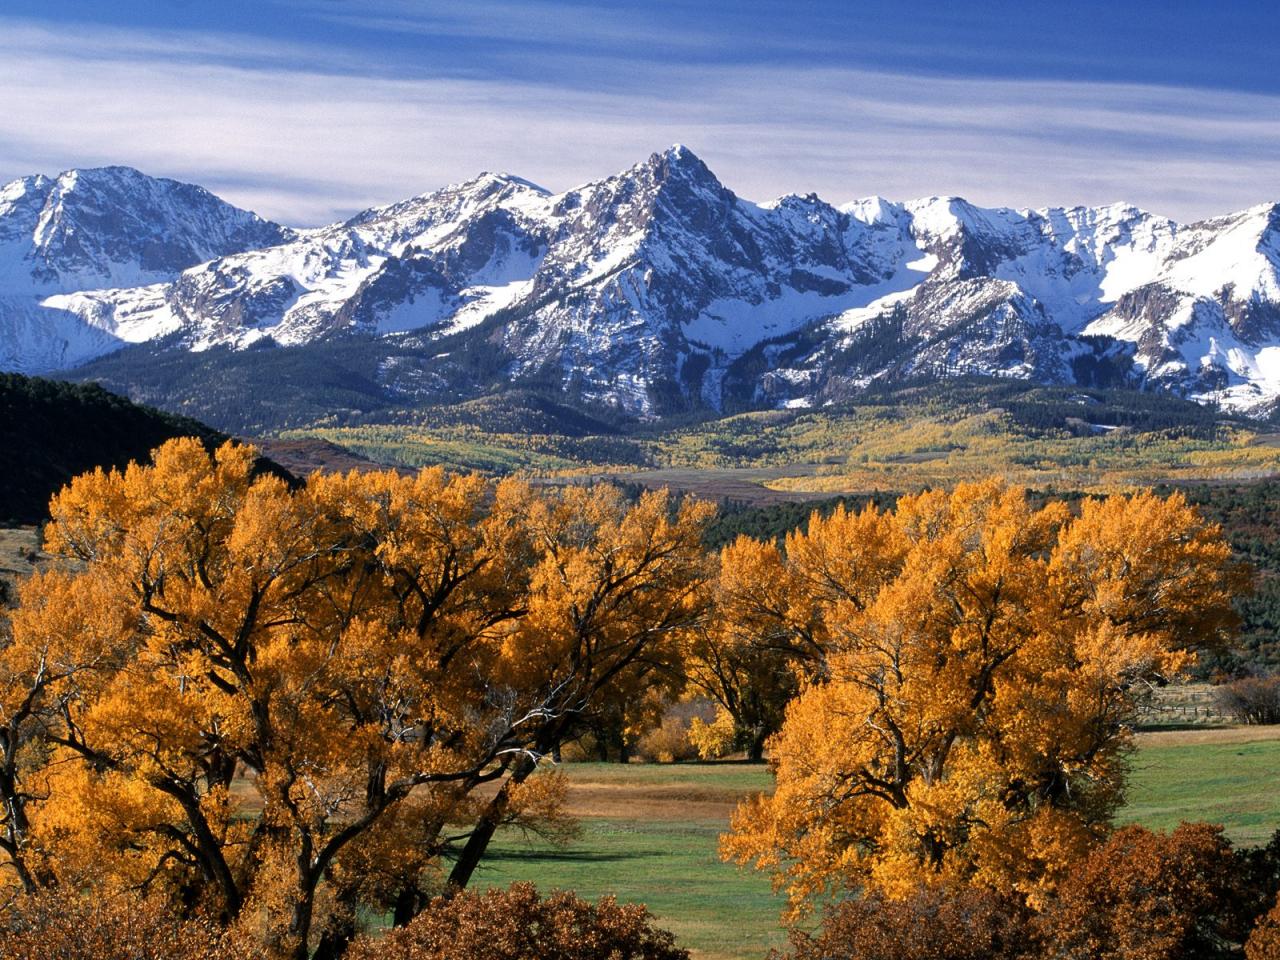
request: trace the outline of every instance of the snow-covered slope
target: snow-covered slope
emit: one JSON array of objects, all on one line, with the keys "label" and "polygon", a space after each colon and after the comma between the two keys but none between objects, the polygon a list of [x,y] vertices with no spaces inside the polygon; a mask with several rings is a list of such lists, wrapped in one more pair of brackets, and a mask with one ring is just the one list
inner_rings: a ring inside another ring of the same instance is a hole
[{"label": "snow-covered slope", "polygon": [[[198,186],[147,176],[126,166],[68,171],[53,179],[40,175],[19,179],[0,187],[0,368],[34,371],[62,368],[119,347],[121,343],[146,341],[173,331],[175,324],[155,318],[151,309],[140,309],[155,294],[133,288],[172,280],[184,269],[215,257],[291,240],[296,233],[224,202]],[[112,305],[95,313],[81,308],[85,291],[110,288],[113,293],[96,299]]]},{"label": "snow-covered slope", "polygon": [[[688,149],[676,145],[612,177],[556,195],[516,177],[490,174],[315,230],[291,232],[229,207],[202,191],[115,168],[16,181],[0,192],[0,366],[56,370],[128,343],[162,339],[174,352],[323,343],[356,335],[388,346],[379,374],[389,390],[422,395],[458,372],[457,349],[485,354],[471,365],[474,391],[491,387],[493,378],[530,381],[645,416],[695,406],[816,404],[843,397],[875,380],[918,375],[984,374],[1060,382],[1128,379],[1247,409],[1267,408],[1280,394],[1280,206],[1265,206],[1187,227],[1123,204],[1036,210],[983,209],[951,196],[897,203],[875,197],[834,207],[811,195],[758,204],[737,197]],[[411,370],[395,352],[407,344],[417,351]]]},{"label": "snow-covered slope", "polygon": [[1179,232],[1177,246],[1161,269],[1144,282],[1134,285],[1086,327],[1086,333],[1129,341],[1136,345],[1135,363],[1148,383],[1167,385],[1241,409],[1266,409],[1280,397],[1280,205],[1270,204],[1190,226]]}]

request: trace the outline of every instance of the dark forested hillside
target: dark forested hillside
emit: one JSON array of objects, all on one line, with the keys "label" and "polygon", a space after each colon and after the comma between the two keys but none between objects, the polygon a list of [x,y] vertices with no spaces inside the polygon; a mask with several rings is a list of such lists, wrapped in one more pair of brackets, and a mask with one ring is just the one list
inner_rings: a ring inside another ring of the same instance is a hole
[{"label": "dark forested hillside", "polygon": [[145,460],[152,449],[173,436],[197,436],[210,445],[226,440],[226,436],[196,421],[140,406],[113,394],[96,385],[79,385],[12,374],[0,374],[0,448],[3,452],[3,465],[0,469],[0,524],[35,523],[45,518],[49,497],[74,476],[95,467],[122,467],[132,460]]},{"label": "dark forested hillside", "polygon": [[1210,519],[1221,524],[1239,559],[1248,562],[1255,570],[1254,594],[1237,600],[1237,608],[1242,617],[1241,642],[1241,657],[1249,667],[1273,670],[1280,669],[1280,481],[1270,480],[1251,484],[1196,487],[1186,491],[1189,499]]}]

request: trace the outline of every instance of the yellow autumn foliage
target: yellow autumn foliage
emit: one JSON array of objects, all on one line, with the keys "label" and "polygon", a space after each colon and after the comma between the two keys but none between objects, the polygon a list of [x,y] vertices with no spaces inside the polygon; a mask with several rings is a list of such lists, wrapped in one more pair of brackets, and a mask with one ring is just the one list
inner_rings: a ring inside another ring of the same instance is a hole
[{"label": "yellow autumn foliage", "polygon": [[778,789],[742,805],[721,845],[724,856],[771,872],[798,912],[826,891],[870,888],[894,897],[927,884],[975,883],[1036,898],[1103,835],[1123,797],[1125,761],[1138,698],[1145,685],[1175,675],[1190,662],[1193,648],[1222,644],[1233,625],[1231,598],[1242,585],[1223,538],[1177,496],[1165,500],[1148,494],[1085,501],[1077,518],[1059,503],[1035,510],[1020,491],[988,481],[903,499],[894,512],[840,510],[787,540],[783,573],[770,572],[757,590],[768,595],[782,576],[790,587],[786,606],[774,614],[774,628],[822,651],[820,669],[791,705],[769,749]]},{"label": "yellow autumn foliage", "polygon": [[[258,469],[253,449],[227,443],[211,456],[196,440],[175,440],[154,451],[153,464],[81,476],[54,498],[45,548],[66,564],[26,582],[0,649],[0,873],[30,892],[50,886],[140,889],[217,920],[268,956],[304,958],[328,937],[345,943],[360,907],[381,906],[406,921],[446,883],[464,887],[495,830],[507,823],[562,835],[564,781],[540,770],[562,743],[580,734],[594,716],[664,683],[701,609],[705,561],[699,533],[710,508],[652,494],[631,505],[611,489],[548,491],[433,470],[314,476],[297,489]],[[446,850],[456,859],[447,878],[438,869]]]}]

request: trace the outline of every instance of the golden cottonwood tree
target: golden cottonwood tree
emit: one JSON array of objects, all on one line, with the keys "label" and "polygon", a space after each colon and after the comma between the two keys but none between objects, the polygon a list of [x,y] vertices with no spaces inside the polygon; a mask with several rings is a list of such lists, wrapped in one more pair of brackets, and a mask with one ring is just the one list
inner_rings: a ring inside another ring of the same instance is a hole
[{"label": "golden cottonwood tree", "polygon": [[[340,954],[360,903],[392,907],[405,922],[423,903],[423,879],[449,844],[463,844],[452,880],[463,886],[498,825],[514,821],[555,822],[562,788],[555,777],[531,777],[541,757],[578,732],[583,717],[611,697],[630,697],[698,614],[699,530],[704,508],[672,509],[664,496],[650,495],[633,509],[606,490],[535,494],[526,487],[427,470],[412,478],[389,473],[316,477],[296,491],[274,477],[255,477],[252,449],[226,445],[212,459],[196,441],[172,441],[155,452],[153,466],[81,476],[54,500],[46,548],[76,562],[76,570],[33,577],[24,587],[0,661],[3,851],[12,873],[27,888],[53,883],[136,887],[169,895],[177,907],[214,916],[279,957]],[[485,782],[499,785],[487,801],[474,793]]]},{"label": "golden cottonwood tree", "polygon": [[[986,482],[902,499],[895,512],[840,513],[787,540],[787,581],[796,592],[777,624],[822,650],[822,670],[789,707],[782,729],[769,746],[778,788],[741,806],[721,846],[724,856],[771,871],[798,911],[824,890],[868,888],[893,896],[932,883],[971,882],[1035,897],[1101,836],[1122,797],[1130,726],[1141,686],[1184,668],[1193,646],[1222,644],[1233,624],[1230,600],[1241,584],[1221,535],[1176,496],[1166,500],[1147,494],[1086,501],[1074,519],[1061,504],[1033,510],[1021,492]],[[775,572],[757,589],[770,591]]]},{"label": "golden cottonwood tree", "polygon": [[791,597],[797,595],[789,581],[789,573],[776,546],[743,536],[721,550],[717,573],[709,586],[714,613],[692,634],[683,669],[690,684],[711,698],[732,720],[737,739],[745,745],[749,759],[760,760],[766,738],[779,728],[786,705],[798,688],[798,661],[808,663],[803,649],[797,650],[796,630],[789,629]]},{"label": "golden cottonwood tree", "polygon": [[537,709],[541,720],[528,752],[513,762],[510,776],[482,814],[449,876],[453,886],[464,887],[511,802],[511,795],[535,769],[534,757],[546,755],[576,731],[590,725],[593,712],[617,703],[639,703],[651,688],[678,682],[678,667],[687,631],[701,620],[707,566],[701,545],[701,529],[715,509],[709,504],[686,501],[675,508],[666,493],[647,493],[629,510],[617,490],[608,486],[589,489],[571,486],[554,496],[531,497],[522,512],[526,531],[539,553],[530,578],[527,612],[513,630],[506,670],[545,694]]}]

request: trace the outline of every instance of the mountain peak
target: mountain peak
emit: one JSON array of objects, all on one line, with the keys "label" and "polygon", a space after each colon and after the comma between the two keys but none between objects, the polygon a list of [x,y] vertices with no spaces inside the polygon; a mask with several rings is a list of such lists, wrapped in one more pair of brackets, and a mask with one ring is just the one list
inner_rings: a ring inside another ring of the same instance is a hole
[{"label": "mountain peak", "polygon": [[131,166],[123,165],[106,165],[94,167],[72,168],[61,172],[51,182],[53,195],[60,196],[74,195],[85,190],[118,192],[133,192],[139,195],[145,194],[156,197],[167,195],[182,198],[185,203],[197,197],[206,203],[231,206],[203,187],[189,182],[151,175]]},{"label": "mountain peak", "polygon": [[106,165],[94,167],[71,168],[61,172],[55,179],[60,183],[74,184],[82,181],[89,182],[102,181],[141,180],[174,183],[179,182],[165,178],[149,176],[136,168],[126,165]]},{"label": "mountain peak", "polygon": [[679,179],[712,182],[719,186],[719,180],[704,162],[689,148],[681,144],[674,144],[665,150],[653,153],[645,162],[632,169],[645,171],[653,175],[654,179],[660,182],[669,179]]},{"label": "mountain peak", "polygon": [[37,290],[47,292],[140,284],[167,279],[180,270],[225,254],[257,249],[293,238],[294,232],[227,203],[198,185],[148,175],[132,167],[120,165],[66,169],[52,179],[39,175],[12,182],[0,194],[0,237],[24,252],[0,277],[0,286],[8,291]]},{"label": "mountain peak", "polygon": [[504,172],[483,171],[479,174],[457,186],[458,190],[512,187],[531,190],[544,195],[550,195],[550,191],[538,184],[516,175]]},{"label": "mountain peak", "polygon": [[514,202],[518,206],[530,203],[535,207],[551,194],[544,187],[513,174],[485,171],[472,178],[389,204],[372,207],[362,211],[340,224],[341,228],[348,229],[382,224],[404,238],[421,234],[443,223],[451,222],[478,208],[488,209]]},{"label": "mountain peak", "polygon": [[6,207],[19,201],[29,194],[38,193],[43,194],[48,188],[52,181],[46,176],[41,173],[24,177],[20,177],[0,185],[0,217],[6,216]]}]

